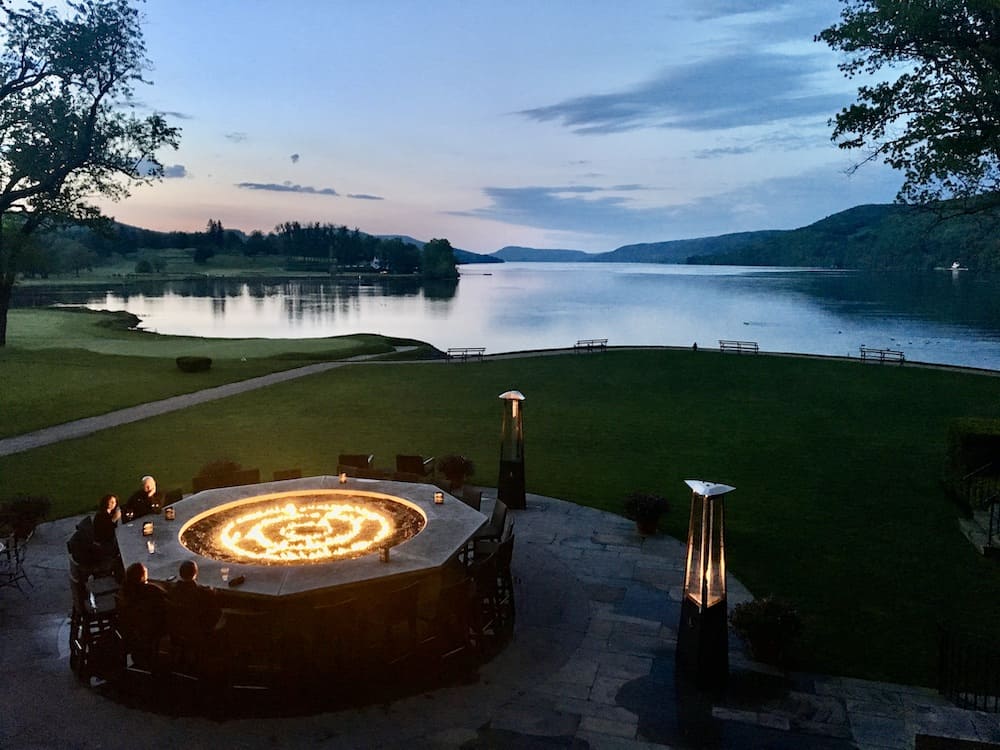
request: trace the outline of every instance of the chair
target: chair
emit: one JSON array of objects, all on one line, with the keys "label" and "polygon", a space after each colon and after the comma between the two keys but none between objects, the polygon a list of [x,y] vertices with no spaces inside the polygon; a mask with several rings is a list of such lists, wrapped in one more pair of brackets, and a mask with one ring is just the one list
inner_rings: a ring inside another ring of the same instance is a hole
[{"label": "chair", "polygon": [[492,510],[490,518],[484,526],[474,534],[470,541],[473,543],[484,541],[489,541],[500,542],[505,528],[508,511],[507,505],[497,498]]},{"label": "chair", "polygon": [[396,470],[393,478],[402,481],[420,481],[427,477],[433,477],[434,473],[434,456],[426,459],[419,455],[396,454]]},{"label": "chair", "polygon": [[345,473],[351,476],[362,478],[372,478],[376,476],[376,472],[374,466],[374,454],[339,454],[338,459],[337,474]]},{"label": "chair", "polygon": [[183,488],[176,488],[165,493],[164,500],[164,505],[169,505],[177,502],[183,499]]},{"label": "chair", "polygon": [[275,470],[273,473],[273,481],[282,481],[300,478],[302,477],[302,470],[299,468],[291,468],[293,469]]},{"label": "chair", "polygon": [[481,509],[482,491],[473,489],[469,487],[463,487],[462,493],[460,499],[470,507],[478,511]]},{"label": "chair", "polygon": [[121,674],[124,669],[124,652],[120,638],[116,629],[117,615],[114,598],[97,600],[87,586],[87,581],[75,578],[71,569],[69,579],[72,602],[69,639],[70,667],[81,681],[89,683],[91,678],[113,679]]},{"label": "chair", "polygon": [[0,588],[8,586],[15,586],[22,594],[26,595],[25,591],[21,586],[21,581],[26,582],[29,586],[33,586],[24,569],[24,557],[27,539],[20,540],[15,535],[0,542]]}]

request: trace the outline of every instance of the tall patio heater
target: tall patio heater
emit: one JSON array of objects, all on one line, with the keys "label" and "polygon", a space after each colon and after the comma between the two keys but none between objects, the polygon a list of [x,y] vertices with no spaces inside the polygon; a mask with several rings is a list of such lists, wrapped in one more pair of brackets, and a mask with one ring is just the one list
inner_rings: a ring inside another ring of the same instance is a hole
[{"label": "tall patio heater", "polygon": [[727,485],[697,480],[684,480],[692,492],[683,596],[677,639],[677,667],[701,688],[718,688],[724,685],[728,676],[728,633],[726,579],[724,544],[724,496],[735,488]]},{"label": "tall patio heater", "polygon": [[523,407],[524,395],[516,390],[510,390],[499,396],[503,403],[503,408],[498,485],[498,497],[509,509],[526,509],[523,431]]}]

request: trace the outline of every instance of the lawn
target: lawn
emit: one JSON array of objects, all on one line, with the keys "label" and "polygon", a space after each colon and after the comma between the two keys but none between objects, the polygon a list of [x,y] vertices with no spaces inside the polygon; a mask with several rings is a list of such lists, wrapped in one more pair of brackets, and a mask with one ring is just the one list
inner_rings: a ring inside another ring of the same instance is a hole
[{"label": "lawn", "polygon": [[[409,344],[370,334],[329,338],[292,340],[256,339],[212,339],[166,336],[129,329],[129,315],[79,309],[26,309],[10,311],[7,347],[0,348],[0,415],[0,437],[6,437],[138,404],[307,364],[311,361],[338,360],[361,354],[382,355],[393,351],[393,343]],[[176,368],[175,357],[185,355],[209,356],[214,361],[209,372],[185,373]]]},{"label": "lawn", "polygon": [[4,490],[48,494],[60,515],[89,510],[103,492],[129,492],[143,473],[154,473],[164,488],[189,487],[192,477],[205,462],[228,457],[267,476],[276,468],[301,467],[306,474],[333,473],[339,452],[373,452],[379,465],[389,467],[396,452],[432,455],[463,451],[477,463],[476,483],[496,485],[502,392],[514,387],[524,392],[527,490],[618,512],[625,493],[642,488],[666,494],[673,504],[663,529],[681,538],[687,525],[688,477],[724,482],[738,489],[728,497],[727,555],[731,571],[757,594],[775,593],[798,603],[806,617],[806,632],[797,655],[800,669],[922,684],[933,682],[935,621],[955,617],[994,623],[1000,615],[1000,566],[978,556],[958,531],[956,511],[940,487],[947,425],[958,416],[1000,417],[1000,378],[951,371],[802,358],[729,356],[707,351],[610,351],[604,354],[498,360],[465,364],[425,363],[354,365],[75,440],[0,459]]}]

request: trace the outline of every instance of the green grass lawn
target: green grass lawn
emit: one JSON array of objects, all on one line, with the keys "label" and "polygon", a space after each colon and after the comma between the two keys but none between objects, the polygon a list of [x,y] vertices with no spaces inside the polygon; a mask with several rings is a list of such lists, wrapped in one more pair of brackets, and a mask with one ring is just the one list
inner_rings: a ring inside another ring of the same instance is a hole
[{"label": "green grass lawn", "polygon": [[795,601],[807,619],[798,654],[799,669],[923,684],[934,681],[934,622],[959,617],[994,623],[1000,615],[1000,566],[978,556],[957,530],[957,513],[940,488],[948,423],[959,416],[1000,417],[1000,378],[952,371],[801,358],[724,356],[710,351],[610,351],[602,355],[542,357],[457,364],[354,365],[0,460],[3,491],[48,494],[60,516],[90,509],[103,492],[130,492],[142,474],[154,473],[164,488],[190,487],[193,474],[207,461],[228,458],[268,475],[277,468],[301,467],[306,474],[333,473],[339,452],[373,452],[380,466],[391,467],[396,452],[432,455],[463,451],[477,463],[476,483],[496,485],[502,392],[514,387],[524,392],[527,490],[618,512],[627,491],[644,488],[665,494],[673,503],[663,527],[678,538],[685,535],[689,495],[683,479],[696,478],[735,485],[727,500],[727,554],[730,570],[757,594],[774,593]]},{"label": "green grass lawn", "polygon": [[[7,437],[76,419],[306,364],[311,361],[338,360],[361,354],[387,354],[393,350],[395,340],[369,334],[317,339],[287,340],[261,339],[212,339],[168,336],[128,329],[128,315],[77,309],[28,309],[10,311],[7,347],[0,348],[0,437]],[[185,373],[176,368],[175,357],[184,355],[210,356],[214,362],[209,372]],[[429,347],[421,346],[419,352],[427,352]]]}]

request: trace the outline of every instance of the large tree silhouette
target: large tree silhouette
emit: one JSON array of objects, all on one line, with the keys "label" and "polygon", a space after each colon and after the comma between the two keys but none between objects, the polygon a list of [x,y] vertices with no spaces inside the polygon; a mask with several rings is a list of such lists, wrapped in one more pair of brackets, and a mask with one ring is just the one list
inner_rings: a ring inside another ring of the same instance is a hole
[{"label": "large tree silhouette", "polygon": [[822,31],[816,38],[849,55],[839,67],[849,77],[872,74],[894,78],[859,87],[856,102],[836,115],[832,137],[841,148],[866,150],[866,155],[855,168],[870,160],[881,160],[903,172],[904,180],[897,197],[900,201],[921,204],[957,197],[963,206],[978,208],[1000,206],[1000,3],[994,0],[845,0],[840,22]]},{"label": "large tree silhouette", "polygon": [[31,247],[30,236],[39,228],[59,221],[96,219],[101,213],[90,201],[98,195],[120,201],[135,185],[162,178],[163,168],[156,158],[158,148],[178,146],[179,129],[169,126],[160,113],[139,117],[132,109],[135,85],[144,82],[143,71],[148,67],[138,11],[125,0],[82,0],[68,3],[64,15],[35,3],[17,5],[0,0],[0,261],[0,347],[6,344],[7,314],[25,250]]}]

